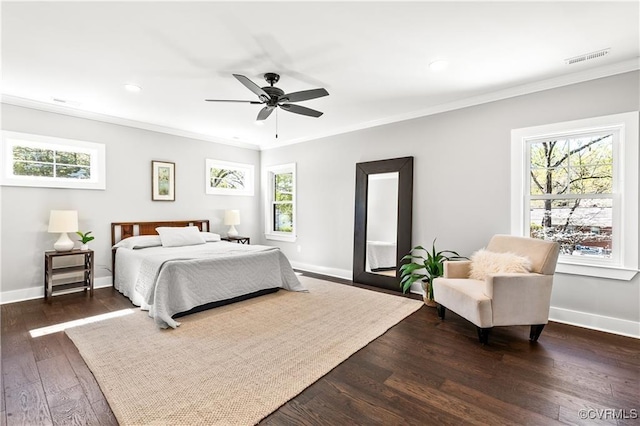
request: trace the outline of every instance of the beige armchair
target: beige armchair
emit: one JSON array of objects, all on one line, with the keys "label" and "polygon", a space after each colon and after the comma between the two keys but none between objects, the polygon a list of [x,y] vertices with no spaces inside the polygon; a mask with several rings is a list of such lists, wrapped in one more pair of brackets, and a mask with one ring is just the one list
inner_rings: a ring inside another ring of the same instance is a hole
[{"label": "beige armchair", "polygon": [[[504,235],[495,235],[488,244],[484,254],[499,257],[519,256],[525,263],[530,272],[501,272],[501,265],[492,264],[487,274],[477,270],[480,264],[479,259],[475,255],[471,257],[472,261],[460,261],[444,262],[444,276],[433,281],[433,290],[439,317],[444,320],[446,308],[450,309],[476,325],[480,342],[486,345],[490,329],[495,326],[524,325],[531,325],[530,340],[536,342],[548,320],[552,284],[560,246],[554,242],[529,238]],[[510,270],[506,266],[502,270]],[[473,264],[474,257],[477,262]]]}]

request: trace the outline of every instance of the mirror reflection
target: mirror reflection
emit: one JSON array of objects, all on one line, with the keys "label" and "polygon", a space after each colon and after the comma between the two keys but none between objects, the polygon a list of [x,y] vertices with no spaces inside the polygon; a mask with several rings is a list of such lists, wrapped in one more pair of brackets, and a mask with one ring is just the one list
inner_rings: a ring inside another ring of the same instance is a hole
[{"label": "mirror reflection", "polygon": [[399,173],[395,172],[371,174],[368,176],[366,246],[366,257],[365,268],[366,272],[396,277],[397,244],[398,202]]}]

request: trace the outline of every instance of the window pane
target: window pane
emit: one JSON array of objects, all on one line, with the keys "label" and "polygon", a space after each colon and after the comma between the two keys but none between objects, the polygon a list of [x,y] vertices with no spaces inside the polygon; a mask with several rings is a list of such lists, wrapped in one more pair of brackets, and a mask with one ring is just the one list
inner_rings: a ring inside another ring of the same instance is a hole
[{"label": "window pane", "polygon": [[60,151],[56,151],[56,162],[62,164],[75,165],[90,166],[90,155],[85,153],[70,152]]},{"label": "window pane", "polygon": [[610,258],[612,254],[612,199],[584,199],[558,200],[530,200],[530,237],[556,241],[561,244],[561,253],[566,255]]},{"label": "window pane", "polygon": [[49,150],[43,149],[33,148],[22,146],[13,146],[13,156],[14,160],[34,161],[43,162],[53,162],[53,150]]},{"label": "window pane", "polygon": [[566,168],[552,168],[548,169],[532,169],[531,174],[531,195],[552,194],[563,194],[568,192],[569,178],[569,174]]},{"label": "window pane", "polygon": [[49,177],[53,177],[53,164],[39,163],[27,162],[15,161],[13,165],[13,174],[16,176],[28,176]]},{"label": "window pane", "polygon": [[568,152],[569,142],[566,140],[553,140],[549,141],[532,143],[530,151],[532,167],[541,167],[545,168],[561,166],[562,162],[562,157]]},{"label": "window pane", "polygon": [[274,212],[273,216],[274,220],[273,229],[278,232],[292,232],[293,228],[292,215],[292,204],[288,203],[283,204],[273,204]]},{"label": "window pane", "polygon": [[244,189],[245,173],[239,170],[225,169],[215,168],[211,168],[210,172],[211,186],[215,188]]},{"label": "window pane", "polygon": [[56,167],[56,177],[64,178],[77,179],[90,179],[90,167],[60,165]]},{"label": "window pane", "polygon": [[613,190],[613,137],[611,133],[595,135],[570,137],[564,140],[555,140],[532,143],[530,147],[530,162],[531,166],[530,189],[531,195],[552,194],[610,194]]},{"label": "window pane", "polygon": [[293,201],[293,173],[281,173],[274,175],[274,201]]}]

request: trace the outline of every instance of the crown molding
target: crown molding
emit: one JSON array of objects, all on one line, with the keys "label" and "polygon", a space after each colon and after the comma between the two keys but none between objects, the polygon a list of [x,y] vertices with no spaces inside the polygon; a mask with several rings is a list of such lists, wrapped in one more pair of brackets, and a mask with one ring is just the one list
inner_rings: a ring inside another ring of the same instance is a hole
[{"label": "crown molding", "polygon": [[14,96],[10,95],[2,94],[1,101],[6,104],[49,112],[114,124],[146,130],[199,140],[234,146],[247,149],[258,150],[260,149],[258,145],[240,141],[227,139],[215,136],[207,135],[155,124],[133,120],[59,105]]},{"label": "crown molding", "polygon": [[640,66],[640,57],[629,60],[605,66],[577,72],[553,78],[517,86],[480,95],[411,112],[343,127],[334,131],[321,134],[316,134],[311,137],[298,138],[260,147],[261,150],[267,150],[351,132],[413,119],[464,108],[506,99],[583,82],[639,70]]},{"label": "crown molding", "polygon": [[408,120],[478,105],[542,91],[596,79],[639,70],[640,66],[640,58],[634,58],[629,60],[560,76],[553,78],[517,86],[423,109],[375,120],[358,123],[354,125],[342,127],[331,131],[262,146],[237,140],[231,140],[215,136],[192,132],[151,123],[142,122],[104,114],[8,95],[2,94],[2,103],[93,120],[158,132],[178,136],[217,143],[255,150],[267,150],[351,132]]}]

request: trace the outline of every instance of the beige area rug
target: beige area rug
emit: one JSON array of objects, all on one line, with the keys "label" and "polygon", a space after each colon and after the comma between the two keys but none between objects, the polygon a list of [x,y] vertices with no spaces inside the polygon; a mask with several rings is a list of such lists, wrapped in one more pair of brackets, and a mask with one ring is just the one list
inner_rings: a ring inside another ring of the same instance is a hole
[{"label": "beige area rug", "polygon": [[159,330],[144,311],[72,329],[66,331],[95,376],[120,425],[212,425],[216,424],[241,425],[255,424],[302,391],[350,356],[422,306],[420,301],[300,276],[309,293],[283,291],[183,317],[179,329]]}]

